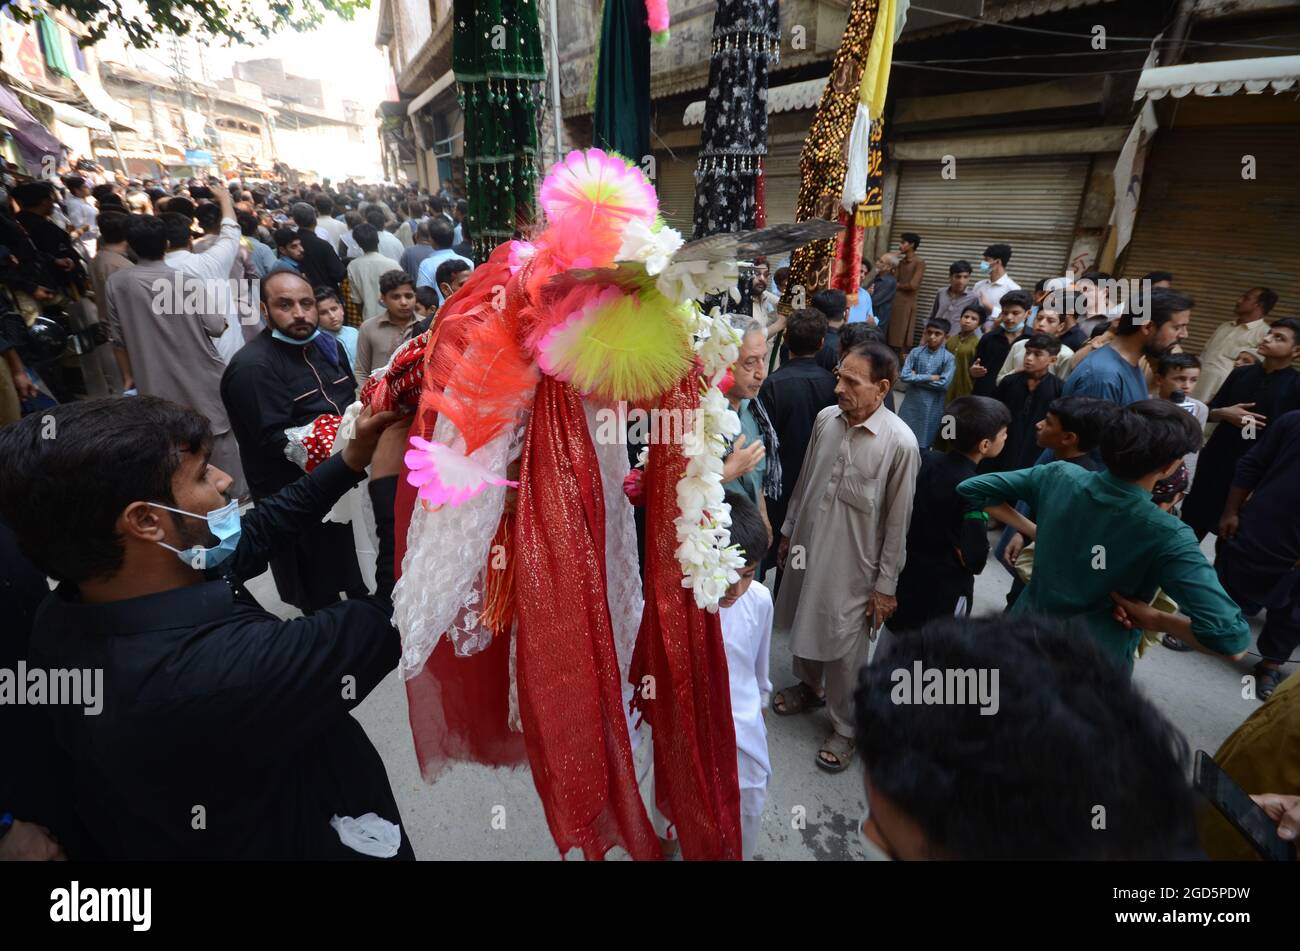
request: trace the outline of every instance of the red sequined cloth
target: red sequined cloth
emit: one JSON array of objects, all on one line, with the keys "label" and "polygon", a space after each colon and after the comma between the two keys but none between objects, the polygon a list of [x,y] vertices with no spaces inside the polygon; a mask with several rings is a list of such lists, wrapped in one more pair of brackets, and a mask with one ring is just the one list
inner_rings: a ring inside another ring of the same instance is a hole
[{"label": "red sequined cloth", "polygon": [[552,835],[561,852],[580,847],[588,859],[600,858],[613,846],[622,846],[635,860],[660,858],[660,847],[639,795],[622,701],[621,680],[607,600],[605,554],[605,511],[599,463],[591,440],[581,399],[571,386],[545,376],[538,385],[522,458],[516,529],[517,680],[520,711],[530,764]]},{"label": "red sequined cloth", "polygon": [[[684,859],[740,860],[741,852],[736,746],[730,703],[728,672],[719,616],[697,608],[691,589],[682,586],[682,570],[676,556],[677,485],[687,464],[678,443],[652,445],[642,482],[646,503],[645,606],[629,678],[637,687],[633,703],[653,729],[655,783],[658,809],[676,826]],[[693,371],[662,398],[659,408],[670,412],[695,410],[698,406],[699,371]]]}]

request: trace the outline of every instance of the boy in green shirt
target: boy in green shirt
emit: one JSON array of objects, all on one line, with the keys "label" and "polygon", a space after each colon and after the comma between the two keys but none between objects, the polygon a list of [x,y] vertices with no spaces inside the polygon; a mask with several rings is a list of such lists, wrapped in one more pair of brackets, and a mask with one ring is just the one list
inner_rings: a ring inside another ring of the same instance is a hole
[{"label": "boy in green shirt", "polygon": [[[979,476],[962,482],[956,490],[967,501],[984,507],[993,515],[1036,541],[1035,569],[1030,582],[1008,612],[1041,614],[1063,620],[1078,619],[1112,659],[1130,671],[1142,631],[1118,619],[1113,595],[1148,603],[1162,587],[1191,619],[1188,632],[1171,631],[1204,651],[1239,658],[1250,644],[1250,629],[1237,604],[1226,594],[1188,526],[1150,502],[1154,483],[1172,474],[1187,453],[1200,448],[1201,433],[1193,417],[1170,402],[1146,399],[1120,409],[1102,436],[1101,452],[1108,471],[1091,472],[1071,463],[1055,462],[1022,470]],[[1024,499],[1036,514],[1037,524],[1028,520],[1008,503]]]}]

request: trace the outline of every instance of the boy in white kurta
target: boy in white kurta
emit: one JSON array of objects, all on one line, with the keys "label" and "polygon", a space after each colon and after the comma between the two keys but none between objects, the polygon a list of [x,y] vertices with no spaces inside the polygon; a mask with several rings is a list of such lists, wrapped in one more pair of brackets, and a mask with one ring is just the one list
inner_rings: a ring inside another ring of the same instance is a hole
[{"label": "boy in white kurta", "polygon": [[[758,567],[770,544],[770,537],[756,506],[742,493],[728,492],[725,499],[731,507],[731,540],[746,561],[738,580],[728,587],[719,601],[719,615],[727,661],[732,715],[736,740],[742,838],[742,858],[749,861],[757,844],[771,771],[764,715],[772,690],[769,675],[770,641],[773,617],[773,598],[764,584],[753,584]],[[667,858],[676,854],[678,849],[675,831],[655,806],[654,786],[650,790],[651,817]]]},{"label": "boy in white kurta", "polygon": [[771,541],[756,507],[743,494],[727,493],[727,501],[731,507],[731,542],[739,547],[746,564],[737,582],[729,586],[719,602],[722,634],[727,657],[732,714],[736,740],[742,828],[742,858],[751,859],[758,837],[771,772],[764,715],[772,689],[769,677],[770,642],[773,616],[773,599],[763,583],[753,584],[756,571]]}]

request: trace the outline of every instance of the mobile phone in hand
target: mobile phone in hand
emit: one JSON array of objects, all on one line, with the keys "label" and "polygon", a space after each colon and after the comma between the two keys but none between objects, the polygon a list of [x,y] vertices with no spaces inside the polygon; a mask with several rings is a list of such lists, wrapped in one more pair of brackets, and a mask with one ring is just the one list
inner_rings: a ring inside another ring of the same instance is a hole
[{"label": "mobile phone in hand", "polygon": [[1295,844],[1279,838],[1276,824],[1261,807],[1224,772],[1205,750],[1197,750],[1194,767],[1194,785],[1237,830],[1264,859],[1274,861],[1296,861]]}]

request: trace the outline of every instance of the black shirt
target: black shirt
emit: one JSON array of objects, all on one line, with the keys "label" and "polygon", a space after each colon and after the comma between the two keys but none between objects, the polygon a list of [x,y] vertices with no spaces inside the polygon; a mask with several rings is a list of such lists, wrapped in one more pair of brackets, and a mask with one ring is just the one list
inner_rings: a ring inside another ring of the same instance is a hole
[{"label": "black shirt", "polygon": [[799,476],[817,413],[836,402],[834,391],[836,383],[834,375],[822,366],[818,358],[798,357],[784,363],[764,381],[758,395],[778,436],[782,475],[782,499],[788,499]]},{"label": "black shirt", "polygon": [[1254,572],[1271,583],[1281,573],[1290,571],[1300,557],[1300,503],[1297,499],[1297,489],[1300,485],[1300,409],[1271,420],[1254,447],[1247,451],[1236,466],[1233,485],[1250,490],[1251,494],[1241,510],[1238,534],[1227,544],[1235,556],[1252,566]]},{"label": "black shirt", "polygon": [[824,337],[823,346],[814,359],[818,365],[832,374],[838,365],[840,357],[840,327],[828,327]]},{"label": "black shirt", "polygon": [[299,346],[275,339],[268,327],[236,353],[222,376],[220,391],[240,452],[241,461],[255,499],[265,497],[298,480],[303,470],[284,455],[287,428],[309,424],[320,415],[341,415],[355,399],[356,383],[341,345],[336,348],[340,361],[334,365],[314,342]]},{"label": "black shirt", "polygon": [[[341,601],[307,616],[285,621],[263,610],[242,584],[264,571],[270,558],[364,478],[335,457],[243,515],[239,548],[200,583],[107,604],[82,603],[74,586],[64,583],[44,602],[35,620],[32,659],[45,668],[103,669],[102,713],[87,717],[79,707],[53,706],[56,736],[75,764],[78,812],[109,859],[365,859],[341,843],[330,818],[358,817],[371,812],[400,825],[400,816],[380,757],[351,712],[399,662],[401,640],[391,624],[394,477],[370,485],[379,531],[378,590],[374,596]],[[404,832],[399,858],[414,857]]]},{"label": "black shirt", "polygon": [[[72,763],[55,742],[48,707],[7,702],[0,705],[0,814],[10,812],[15,819],[47,826],[70,859],[97,858],[74,809]],[[0,650],[0,669],[17,674],[19,662],[29,662],[32,627],[40,605],[51,593],[45,576],[20,551],[17,538],[7,524],[0,520]]]},{"label": "black shirt", "polygon": [[1049,404],[1060,395],[1063,388],[1061,381],[1050,370],[1039,381],[1034,389],[1030,391],[1028,375],[1022,370],[1009,375],[996,388],[995,397],[1008,407],[1012,417],[1005,446],[1001,454],[990,461],[993,465],[990,471],[1009,471],[1032,466],[1041,451],[1037,444],[1037,425],[1046,415]]},{"label": "black shirt", "polygon": [[975,575],[983,571],[989,551],[986,519],[965,517],[979,508],[964,501],[956,491],[957,484],[978,474],[975,463],[957,451],[943,453],[933,450],[924,450],[922,456],[907,539],[907,559],[897,587],[898,610],[890,622],[891,631],[905,631],[913,629],[938,616],[951,615],[959,596],[972,596]]},{"label": "black shirt", "polygon": [[[825,334],[822,347],[813,359],[817,365],[833,374],[839,363],[840,337],[840,331],[844,325],[838,327],[828,327]],[[778,335],[780,342],[779,349],[780,361],[783,365],[793,359],[790,354],[789,348],[784,341],[784,331]]]},{"label": "black shirt", "polygon": [[1020,333],[1011,339],[1003,328],[999,326],[981,337],[977,345],[975,357],[987,371],[984,376],[973,380],[973,395],[994,397],[997,387],[997,377],[1015,341],[1020,339]]},{"label": "black shirt", "polygon": [[1060,336],[1062,346],[1067,347],[1072,351],[1076,352],[1087,343],[1089,338],[1082,328],[1077,324],[1068,331]]},{"label": "black shirt", "polygon": [[887,324],[891,316],[893,302],[896,295],[897,285],[897,278],[891,274],[880,274],[872,281],[868,291],[872,301],[873,313],[877,319],[878,324]]},{"label": "black shirt", "polygon": [[300,227],[296,233],[301,240],[304,250],[304,256],[299,265],[303,274],[313,287],[326,286],[338,291],[346,272],[346,267],[330,244],[318,236],[314,230]]},{"label": "black shirt", "polygon": [[1260,362],[1232,370],[1209,405],[1211,411],[1243,403],[1256,403],[1252,411],[1267,417],[1265,426],[1255,428],[1255,439],[1243,438],[1244,430],[1221,420],[1199,454],[1193,485],[1182,511],[1183,520],[1200,536],[1216,528],[1239,460],[1245,453],[1256,445],[1268,426],[1285,413],[1300,408],[1300,372],[1291,366],[1269,373]]},{"label": "black shirt", "polygon": [[[68,232],[49,219],[30,211],[21,211],[15,216],[17,221],[26,231],[36,249],[45,256],[47,277],[62,286],[80,285],[86,278],[83,260],[77,251]],[[75,264],[72,270],[64,270],[52,264],[55,259],[69,259]]]}]

